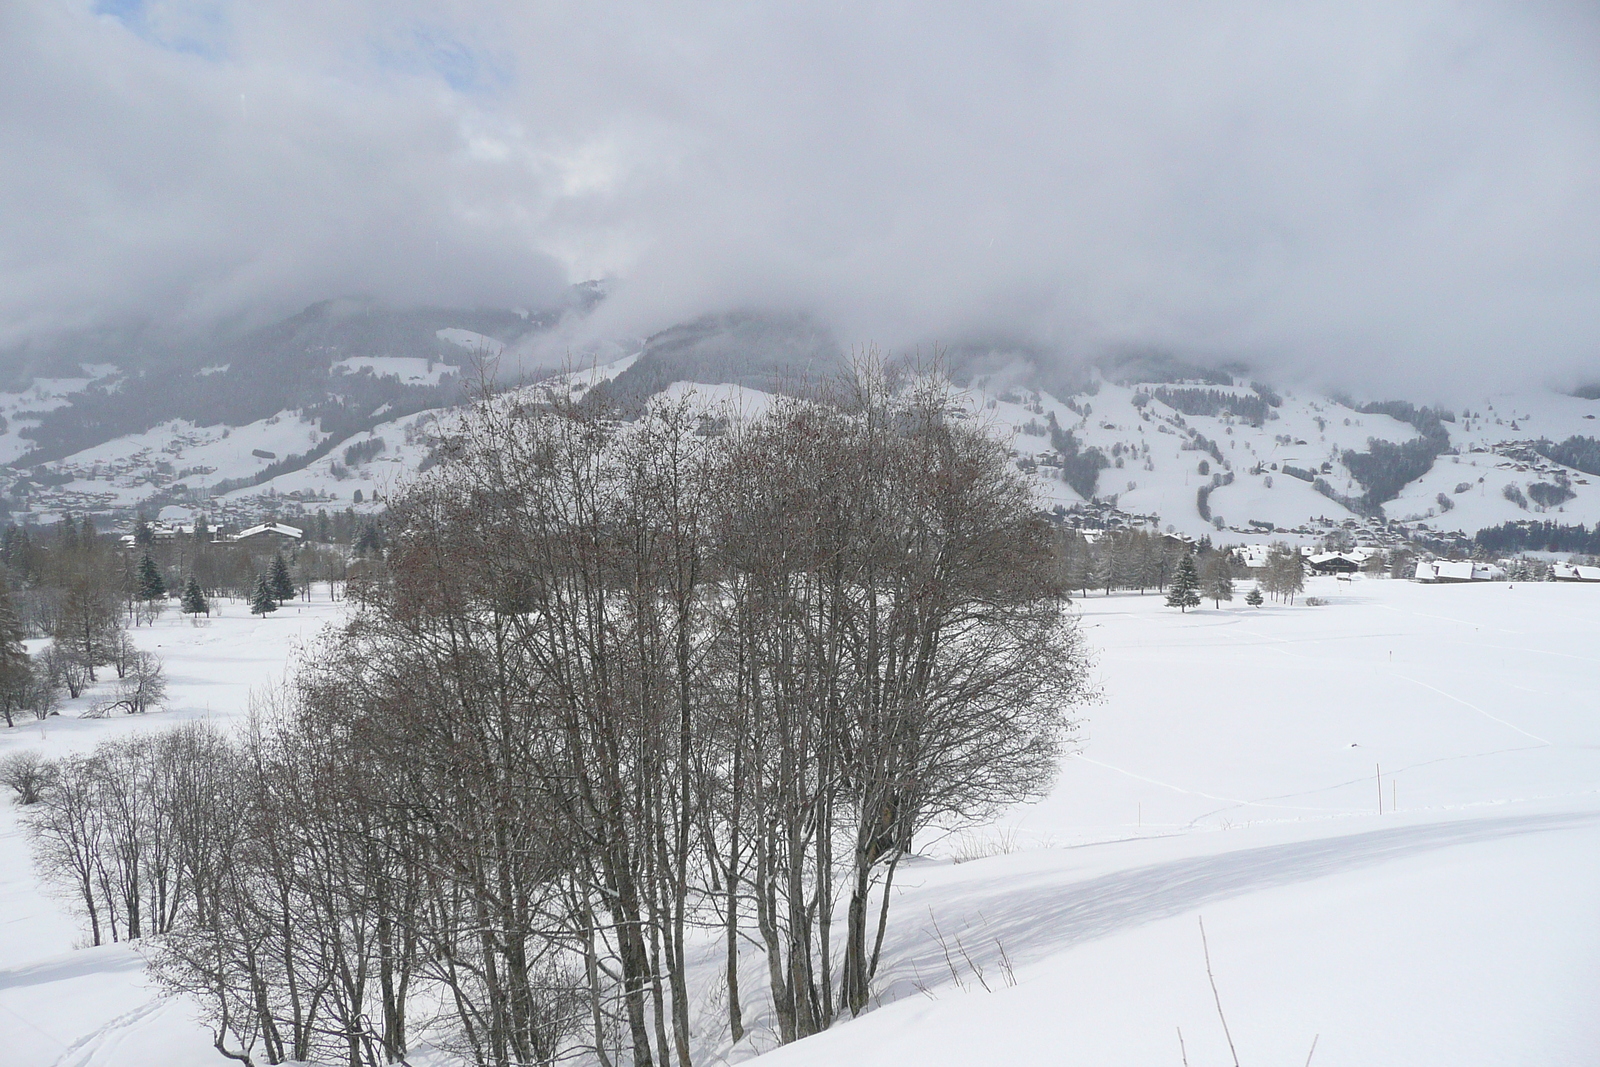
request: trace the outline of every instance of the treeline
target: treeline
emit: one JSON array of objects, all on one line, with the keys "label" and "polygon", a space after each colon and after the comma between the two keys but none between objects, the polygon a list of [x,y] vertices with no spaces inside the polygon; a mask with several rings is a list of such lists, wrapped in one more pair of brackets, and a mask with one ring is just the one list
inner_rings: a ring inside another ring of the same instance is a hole
[{"label": "treeline", "polygon": [[[1384,414],[1412,425],[1423,436],[1400,444],[1374,438],[1368,438],[1366,453],[1344,450],[1341,459],[1353,477],[1364,489],[1357,512],[1381,516],[1383,504],[1396,498],[1407,484],[1430,471],[1436,458],[1451,447],[1447,423],[1456,421],[1454,413],[1446,410],[1415,406],[1406,401],[1384,401],[1365,404],[1355,409],[1368,414]],[[1340,499],[1329,491],[1330,498]]]},{"label": "treeline", "polygon": [[1456,419],[1455,413],[1443,408],[1418,407],[1406,401],[1392,400],[1365,403],[1355,409],[1365,414],[1384,414],[1413,426],[1423,437],[1442,439],[1447,443],[1449,435],[1446,423],[1454,423]]},{"label": "treeline", "polygon": [[[185,876],[190,889],[155,952],[158,979],[199,998],[224,1053],[247,1062],[398,1063],[418,1036],[476,1063],[506,1067],[591,1055],[601,1063],[689,1067],[697,1049],[742,1040],[753,1001],[766,1000],[779,1041],[799,1039],[868,1008],[889,920],[893,878],[920,831],[978,818],[1045,789],[1087,678],[1080,638],[1067,612],[1058,540],[1002,444],[965,419],[944,388],[865,373],[812,395],[779,398],[765,415],[712,432],[689,406],[659,404],[628,425],[576,406],[534,407],[514,397],[483,402],[465,416],[454,450],[391,512],[389,550],[352,623],[327,642],[236,742],[212,741],[196,808],[229,816],[195,824],[208,870]],[[689,983],[691,940],[707,929],[725,946],[716,1022],[694,1010]],[[741,984],[741,960],[763,961],[759,988]]]},{"label": "treeline", "polygon": [[1437,456],[1442,450],[1436,440],[1424,437],[1399,444],[1369,437],[1367,452],[1361,453],[1346,449],[1340,457],[1353,478],[1365,489],[1361,500],[1363,513],[1378,514],[1382,504],[1394,499],[1412,481],[1425,475],[1432,467]]},{"label": "treeline", "polygon": [[1600,524],[1591,530],[1585,525],[1562,525],[1549,521],[1508,521],[1498,526],[1481,529],[1474,536],[1475,543],[1487,553],[1510,554],[1532,551],[1541,551],[1593,555],[1600,555]]},{"label": "treeline", "polygon": [[1215,389],[1187,388],[1158,386],[1150,391],[1153,397],[1185,415],[1218,417],[1230,415],[1258,428],[1269,418],[1274,417],[1271,408],[1278,405],[1271,403],[1277,397],[1268,390],[1264,393],[1259,390],[1252,395],[1242,395]]},{"label": "treeline", "polygon": [[[1197,511],[1203,520],[1216,524],[1219,530],[1223,527],[1220,518],[1214,519],[1210,506],[1210,496],[1215,489],[1223,486],[1232,484],[1234,480],[1234,473],[1230,470],[1213,474],[1211,482],[1198,488],[1196,496],[1196,505]],[[1202,461],[1202,474],[1206,465]]]},{"label": "treeline", "polygon": [[1061,566],[1066,586],[1086,596],[1090,590],[1098,590],[1107,595],[1116,590],[1163,591],[1174,574],[1180,561],[1191,549],[1183,543],[1146,530],[1107,531],[1090,542],[1080,531],[1068,529],[1061,534]]},{"label": "treeline", "polygon": [[[147,595],[148,582],[114,540],[98,534],[87,518],[81,525],[69,516],[40,539],[13,525],[0,534],[0,712],[9,728],[20,715],[42,720],[57,711],[63,694],[75,700],[99,680],[102,669],[114,672],[117,683],[112,692],[85,713],[103,715],[115,710],[140,713],[164,700],[166,683],[158,656],[138,649],[127,630],[150,620],[159,610]],[[21,642],[30,637],[50,637],[50,644],[30,657]]]},{"label": "treeline", "polygon": [[[1231,549],[1215,549],[1208,538],[1192,545],[1145,530],[1107,531],[1091,542],[1076,530],[1064,530],[1061,535],[1061,565],[1067,586],[1085,596],[1092,590],[1110,595],[1114,590],[1165,593],[1188,559],[1192,567],[1197,592],[1218,602],[1232,599],[1232,580],[1250,577],[1252,572]],[[1290,601],[1303,589],[1303,561],[1299,552],[1280,542],[1271,548],[1266,566],[1256,576],[1263,592]]]}]

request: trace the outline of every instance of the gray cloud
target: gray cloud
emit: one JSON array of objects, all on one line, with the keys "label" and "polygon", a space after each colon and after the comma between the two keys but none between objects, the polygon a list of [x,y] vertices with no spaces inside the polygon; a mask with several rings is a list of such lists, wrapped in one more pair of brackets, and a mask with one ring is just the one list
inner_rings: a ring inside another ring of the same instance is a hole
[{"label": "gray cloud", "polygon": [[515,304],[546,297],[563,281],[608,274],[618,280],[592,331],[641,333],[708,311],[754,306],[811,312],[844,338],[898,346],[998,336],[1076,356],[1131,345],[1246,360],[1348,386],[1364,380],[1444,397],[1533,376],[1556,384],[1600,370],[1600,34],[1593,8],[1576,3],[1075,4],[611,4],[246,3],[119,0],[95,10],[51,0],[17,0],[0,11],[0,329],[13,335],[135,310],[197,321],[356,291],[402,300]]}]

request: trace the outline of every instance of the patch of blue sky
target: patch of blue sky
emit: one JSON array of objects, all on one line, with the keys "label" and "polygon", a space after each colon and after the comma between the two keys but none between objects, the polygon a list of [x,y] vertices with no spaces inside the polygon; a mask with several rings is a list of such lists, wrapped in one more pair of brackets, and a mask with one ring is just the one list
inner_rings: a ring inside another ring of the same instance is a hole
[{"label": "patch of blue sky", "polygon": [[505,89],[513,80],[509,57],[474,47],[448,31],[435,26],[416,26],[404,37],[402,45],[376,44],[373,49],[380,65],[414,75],[433,74],[456,92],[477,95],[490,95]]},{"label": "patch of blue sky", "polygon": [[224,59],[227,21],[222,0],[96,0],[93,10],[98,14],[114,18],[142,40],[159,47],[212,60]]}]

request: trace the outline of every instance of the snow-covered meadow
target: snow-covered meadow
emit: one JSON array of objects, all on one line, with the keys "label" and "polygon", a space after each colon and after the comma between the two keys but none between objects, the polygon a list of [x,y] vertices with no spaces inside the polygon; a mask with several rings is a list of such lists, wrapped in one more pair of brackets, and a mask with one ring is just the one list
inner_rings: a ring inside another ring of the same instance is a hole
[{"label": "snow-covered meadow", "polygon": [[[1209,1065],[1233,1063],[1216,999],[1244,1067],[1304,1063],[1315,1040],[1314,1064],[1596,1064],[1600,1049],[1600,589],[1569,584],[1420,586],[1406,581],[1314,579],[1305,591],[1328,604],[1170,611],[1154,593],[1079,600],[1103,700],[1084,710],[1078,743],[1049,799],[1009,812],[993,826],[923,842],[923,856],[901,870],[876,1011],[770,1055],[774,1065],[1056,1063]],[[0,1063],[20,1067],[221,1064],[185,1003],[160,1001],[144,983],[138,953],[123,946],[74,949],[82,934],[61,905],[38,888],[13,806],[0,803]],[[0,755],[26,745],[67,752],[118,731],[155,729],[180,718],[244,716],[252,692],[282,675],[288,657],[342,608],[321,598],[256,620],[238,603],[204,626],[170,616],[136,636],[163,656],[172,685],[171,709],[138,719],[76,720],[72,714],[0,733]],[[776,1041],[757,1023],[735,1058]],[[1197,918],[1204,917],[1216,994],[1208,978]]]}]

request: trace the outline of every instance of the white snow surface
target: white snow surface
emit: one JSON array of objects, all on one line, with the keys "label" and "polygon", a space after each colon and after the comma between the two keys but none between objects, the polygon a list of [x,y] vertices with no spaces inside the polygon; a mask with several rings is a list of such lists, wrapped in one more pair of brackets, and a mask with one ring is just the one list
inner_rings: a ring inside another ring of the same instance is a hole
[{"label": "white snow surface", "polygon": [[436,331],[436,336],[441,340],[472,352],[498,356],[505,350],[504,342],[473,331],[459,328],[445,328]]},{"label": "white snow surface", "polygon": [[[774,1067],[1076,1063],[1110,1065],[1181,1064],[1178,1030],[1194,1067],[1232,1062],[1206,971],[1197,919],[1203,916],[1218,994],[1241,1064],[1290,1064],[1341,1065],[1595,1065],[1600,1049],[1600,720],[1593,697],[1600,666],[1600,588],[1569,584],[1423,586],[1402,581],[1311,579],[1306,592],[1330,603],[1172,611],[1155,594],[1094,597],[1078,602],[1104,700],[1083,710],[1078,742],[1048,799],[1009,811],[992,826],[925,840],[899,877],[877,1006],[858,1020],[776,1050],[752,948],[745,959],[750,1037],[735,1050],[702,1039],[697,1063],[731,1062],[765,1049]],[[17,1067],[159,1067],[222,1063],[186,1003],[155,998],[130,947],[73,948],[82,933],[54,898],[39,891],[12,805],[0,801],[0,1062]],[[98,721],[63,717],[0,732],[0,753],[36,746],[53,753],[88,747],[101,737],[199,716],[238,720],[253,689],[281,676],[291,652],[343,608],[320,598],[257,620],[239,603],[200,627],[170,616],[135,636],[164,657],[174,693],[170,711]],[[698,985],[714,989],[720,942],[706,941]],[[719,1017],[709,996],[698,1018]]]}]

